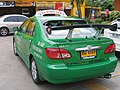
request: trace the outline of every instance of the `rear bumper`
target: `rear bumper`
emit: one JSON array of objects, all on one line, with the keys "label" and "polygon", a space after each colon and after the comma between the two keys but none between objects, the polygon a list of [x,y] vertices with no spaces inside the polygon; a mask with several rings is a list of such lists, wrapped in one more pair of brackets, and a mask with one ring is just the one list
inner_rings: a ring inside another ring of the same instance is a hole
[{"label": "rear bumper", "polygon": [[115,57],[111,57],[113,58],[108,58],[110,59],[105,62],[97,63],[98,64],[85,65],[79,66],[67,67],[63,64],[59,65],[43,65],[42,71],[39,72],[41,72],[41,76],[46,80],[49,82],[56,84],[64,83],[68,83],[72,82],[79,81],[92,78],[100,77],[106,74],[108,74],[114,71],[116,67],[117,63],[117,58]]}]

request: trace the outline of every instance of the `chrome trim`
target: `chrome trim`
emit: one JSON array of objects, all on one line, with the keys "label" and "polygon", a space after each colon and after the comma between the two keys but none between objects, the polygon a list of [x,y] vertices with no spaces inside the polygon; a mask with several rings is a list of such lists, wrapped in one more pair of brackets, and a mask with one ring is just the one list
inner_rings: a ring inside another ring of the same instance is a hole
[{"label": "chrome trim", "polygon": [[103,48],[100,46],[94,46],[96,47],[91,47],[91,49],[87,48],[89,47],[81,48],[76,48],[75,51],[79,51],[88,50],[89,51],[90,50],[94,50],[95,48],[95,50]]}]

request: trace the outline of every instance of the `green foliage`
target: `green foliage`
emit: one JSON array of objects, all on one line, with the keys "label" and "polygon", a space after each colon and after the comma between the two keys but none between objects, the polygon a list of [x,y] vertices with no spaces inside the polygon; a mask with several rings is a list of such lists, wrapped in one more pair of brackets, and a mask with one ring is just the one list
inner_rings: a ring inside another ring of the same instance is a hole
[{"label": "green foliage", "polygon": [[74,18],[78,18],[78,16],[68,16],[66,17]]},{"label": "green foliage", "polygon": [[100,18],[96,18],[94,21],[90,20],[85,19],[87,20],[86,21],[90,24],[108,24],[110,22],[108,21],[104,21],[104,20]]},{"label": "green foliage", "polygon": [[88,19],[84,19],[87,23],[91,24],[95,22],[93,21],[92,20],[87,18]]},{"label": "green foliage", "polygon": [[120,18],[120,12],[118,11],[113,11],[107,16],[101,16],[100,18],[96,18],[94,21],[94,22],[90,20],[87,22],[91,23],[102,24],[107,24],[114,20],[118,18]]},{"label": "green foliage", "polygon": [[81,4],[83,4],[84,0],[80,0]]},{"label": "green foliage", "polygon": [[93,6],[91,5],[98,7],[102,7],[100,8],[104,11],[107,9],[111,10],[110,11],[114,10],[114,0],[86,0],[86,5],[91,6]]},{"label": "green foliage", "polygon": [[105,0],[101,2],[100,7],[103,8],[101,9],[105,11],[107,9],[111,10],[110,11],[114,10],[114,0]]},{"label": "green foliage", "polygon": [[120,18],[120,12],[118,11],[112,11],[110,15],[109,13],[109,20],[110,22],[118,18]]},{"label": "green foliage", "polygon": [[101,23],[101,24],[105,24],[105,25],[110,23],[108,21],[104,21],[102,22]]},{"label": "green foliage", "polygon": [[86,5],[88,6],[92,6],[92,5],[96,7],[99,7],[100,3],[98,0],[86,0]]},{"label": "green foliage", "polygon": [[99,18],[97,18],[97,20],[96,18],[94,22],[97,24],[104,22],[103,21],[103,19]]}]

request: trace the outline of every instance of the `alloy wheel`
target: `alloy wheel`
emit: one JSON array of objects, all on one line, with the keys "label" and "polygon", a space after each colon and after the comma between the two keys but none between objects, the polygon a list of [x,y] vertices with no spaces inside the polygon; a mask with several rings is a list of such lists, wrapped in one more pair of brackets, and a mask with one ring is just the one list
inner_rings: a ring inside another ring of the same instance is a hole
[{"label": "alloy wheel", "polygon": [[13,50],[15,55],[18,56],[16,46],[15,40],[13,43]]},{"label": "alloy wheel", "polygon": [[32,73],[31,71],[33,79],[36,80],[37,78],[37,69],[35,61],[33,59],[32,63],[32,67],[31,65]]},{"label": "alloy wheel", "polygon": [[0,33],[2,36],[6,36],[8,33],[8,29],[6,28],[2,28],[0,29]]}]

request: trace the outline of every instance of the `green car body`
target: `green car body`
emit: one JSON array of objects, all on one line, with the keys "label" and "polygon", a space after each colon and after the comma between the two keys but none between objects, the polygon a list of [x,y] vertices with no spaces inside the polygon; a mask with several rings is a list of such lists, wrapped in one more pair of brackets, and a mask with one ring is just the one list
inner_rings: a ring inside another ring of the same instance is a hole
[{"label": "green car body", "polygon": [[[42,81],[46,80],[51,83],[57,84],[64,83],[69,83],[77,81],[85,80],[87,79],[100,77],[111,73],[115,70],[117,63],[117,59],[114,54],[114,52],[112,52],[105,54],[105,51],[110,45],[114,47],[113,42],[111,39],[104,37],[100,36],[99,39],[94,37],[76,38],[71,38],[71,40],[70,41],[65,38],[49,38],[46,34],[46,28],[42,25],[46,22],[53,20],[68,20],[75,21],[73,20],[83,21],[83,20],[76,18],[61,17],[57,16],[41,17],[37,16],[33,16],[23,23],[23,24],[15,33],[13,38],[14,46],[15,50],[16,48],[16,53],[20,56],[28,67],[30,70],[31,68],[31,60],[33,57],[36,64],[38,73],[39,74],[37,74],[40,81]],[[84,57],[84,55],[87,55],[85,51],[90,51],[88,50],[92,47],[94,48],[93,52],[95,52],[91,58],[88,53],[88,57]],[[59,56],[54,56],[57,55]]]}]

